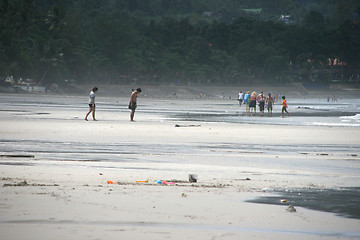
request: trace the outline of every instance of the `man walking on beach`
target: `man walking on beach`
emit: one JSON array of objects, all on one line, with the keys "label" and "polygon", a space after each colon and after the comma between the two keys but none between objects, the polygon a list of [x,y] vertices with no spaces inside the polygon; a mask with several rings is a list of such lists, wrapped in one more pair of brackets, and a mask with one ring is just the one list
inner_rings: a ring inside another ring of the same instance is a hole
[{"label": "man walking on beach", "polygon": [[90,113],[92,112],[92,116],[94,121],[98,121],[95,118],[95,94],[98,90],[97,86],[96,88],[95,86],[90,93],[89,100],[89,110],[85,117],[85,120],[88,121],[88,119],[87,119]]},{"label": "man walking on beach", "polygon": [[241,90],[238,95],[238,99],[240,107],[241,107],[242,104],[244,99],[244,94]]},{"label": "man walking on beach", "polygon": [[134,121],[134,118],[135,110],[137,107],[137,100],[138,94],[142,91],[141,88],[137,88],[136,91],[133,91],[130,98],[129,109],[131,109],[130,120],[130,121]]}]

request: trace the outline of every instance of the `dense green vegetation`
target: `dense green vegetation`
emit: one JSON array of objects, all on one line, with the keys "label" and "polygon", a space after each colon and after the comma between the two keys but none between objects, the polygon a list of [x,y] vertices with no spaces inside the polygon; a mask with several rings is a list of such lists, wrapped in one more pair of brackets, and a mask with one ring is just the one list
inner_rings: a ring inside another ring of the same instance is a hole
[{"label": "dense green vegetation", "polygon": [[[276,0],[272,1],[262,0],[123,0],[0,0],[0,76],[12,76],[16,79],[23,78],[31,78],[44,84],[72,79],[81,82],[129,83],[133,81],[152,83],[234,83],[254,81],[282,82],[297,81],[306,82],[310,81],[327,82],[336,79],[344,81],[358,78],[360,66],[360,27],[359,23],[360,3],[354,0]],[[290,18],[279,19],[281,15],[290,15]]]}]

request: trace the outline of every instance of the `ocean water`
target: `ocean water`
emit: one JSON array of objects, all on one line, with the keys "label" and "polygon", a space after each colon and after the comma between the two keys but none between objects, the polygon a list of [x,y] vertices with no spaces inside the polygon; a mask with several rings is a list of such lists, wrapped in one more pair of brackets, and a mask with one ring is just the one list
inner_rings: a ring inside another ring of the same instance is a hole
[{"label": "ocean water", "polygon": [[320,126],[360,127],[360,99],[342,99],[335,102],[329,102],[325,99],[287,99],[288,103],[288,110],[290,114],[289,118],[285,112],[284,118],[280,120],[282,107],[279,102],[274,105],[271,116],[265,108],[264,116],[259,116],[259,109],[257,106],[257,112],[252,114],[247,113],[244,105],[240,106],[234,102],[209,102],[203,105],[203,109],[194,109],[184,112],[170,114],[170,118],[177,120],[192,121],[198,121],[242,123],[251,124],[289,125]]}]

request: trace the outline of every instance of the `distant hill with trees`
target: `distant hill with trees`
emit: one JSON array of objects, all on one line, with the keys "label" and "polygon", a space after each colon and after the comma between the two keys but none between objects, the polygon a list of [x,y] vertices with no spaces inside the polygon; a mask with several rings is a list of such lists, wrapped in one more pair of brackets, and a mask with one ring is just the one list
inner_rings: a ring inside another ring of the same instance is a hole
[{"label": "distant hill with trees", "polygon": [[132,82],[156,84],[185,84],[189,83],[210,84],[234,84],[254,82],[312,82],[327,83],[334,81],[359,83],[360,55],[360,27],[359,23],[360,3],[355,0],[256,0],[64,0],[0,0],[0,75],[3,81],[6,76],[12,76],[15,80],[28,78],[44,84],[65,82],[65,80],[85,83],[97,82],[127,84]]}]

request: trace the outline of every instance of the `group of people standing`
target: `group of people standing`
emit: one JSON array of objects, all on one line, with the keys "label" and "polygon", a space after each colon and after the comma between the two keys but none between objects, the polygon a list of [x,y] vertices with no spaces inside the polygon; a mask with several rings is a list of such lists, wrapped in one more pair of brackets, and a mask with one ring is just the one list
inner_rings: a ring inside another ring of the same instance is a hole
[{"label": "group of people standing", "polygon": [[[250,95],[250,91],[247,91],[245,94],[240,90],[238,98],[240,106],[244,103],[246,106],[246,113],[252,116],[254,113],[256,116],[256,109],[257,101],[259,106],[260,112],[260,116],[264,116],[265,104],[268,111],[269,116],[272,116],[273,107],[275,100],[273,96],[272,96],[270,92],[266,98],[262,91],[258,96],[254,90]],[[140,87],[135,90],[133,88],[130,98],[129,106],[127,107],[131,110],[130,117],[130,121],[134,121],[134,117],[135,111],[137,107],[137,100],[138,94],[142,91]],[[92,112],[93,121],[97,121],[95,117],[95,107],[96,109],[95,100],[95,94],[98,90],[98,87],[94,87],[90,92],[88,106],[89,104],[89,110],[85,116],[85,120],[88,121],[88,117]],[[291,115],[287,110],[287,102],[284,95],[282,97],[282,110],[281,117],[285,117],[284,116],[285,111],[289,117]]]},{"label": "group of people standing", "polygon": [[[250,95],[250,91],[248,91],[244,94],[241,90],[239,93],[238,99],[240,106],[245,103],[246,107],[246,113],[250,115],[251,117],[254,113],[256,116],[256,109],[257,101],[259,106],[260,112],[259,116],[264,116],[265,106],[265,104],[268,111],[268,116],[272,116],[273,107],[275,100],[275,98],[269,93],[267,97],[262,92],[258,95],[254,90]],[[282,112],[281,117],[285,117],[284,116],[285,111],[289,117],[290,116],[289,112],[287,110],[287,102],[285,96],[282,96]]]},{"label": "group of people standing", "polygon": [[[130,100],[128,108],[131,110],[130,117],[130,121],[134,121],[134,117],[135,111],[137,107],[137,100],[138,94],[142,91],[141,88],[137,88],[136,90],[132,89],[132,93],[130,97]],[[89,97],[89,110],[85,117],[85,120],[88,121],[88,119],[87,119],[91,112],[94,121],[97,121],[95,117],[95,94],[98,90],[98,87],[94,87],[90,92]]]}]

